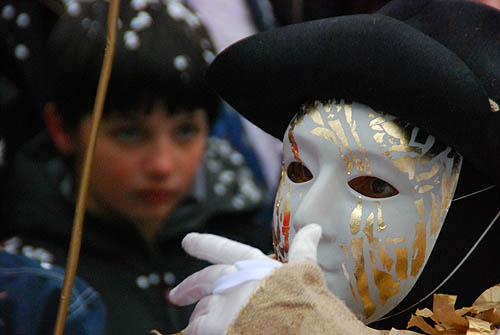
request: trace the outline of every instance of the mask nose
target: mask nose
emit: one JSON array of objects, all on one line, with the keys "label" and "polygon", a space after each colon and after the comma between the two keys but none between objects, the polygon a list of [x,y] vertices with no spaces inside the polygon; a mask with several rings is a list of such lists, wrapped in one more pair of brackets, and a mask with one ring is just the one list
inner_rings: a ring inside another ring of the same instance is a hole
[{"label": "mask nose", "polygon": [[341,220],[341,215],[339,215],[339,206],[341,206],[342,199],[335,196],[340,185],[333,181],[332,173],[328,173],[328,175],[318,176],[311,188],[307,192],[303,197],[298,206],[292,218],[292,225],[296,232],[308,224],[313,223],[319,224],[322,228],[322,235],[321,239],[329,241],[334,241],[338,232],[337,225],[342,223],[338,221]]}]

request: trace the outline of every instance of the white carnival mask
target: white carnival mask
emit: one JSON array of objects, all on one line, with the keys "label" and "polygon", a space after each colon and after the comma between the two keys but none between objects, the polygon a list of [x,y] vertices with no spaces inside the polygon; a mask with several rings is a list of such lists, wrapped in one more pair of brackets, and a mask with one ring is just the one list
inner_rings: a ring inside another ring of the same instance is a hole
[{"label": "white carnival mask", "polygon": [[286,262],[288,247],[296,232],[308,223],[316,223],[322,226],[323,234],[318,247],[318,263],[323,271],[329,290],[343,300],[360,319],[367,323],[378,319],[398,305],[416,283],[435,244],[449,207],[457,183],[462,160],[461,156],[448,147],[440,145],[434,138],[392,116],[379,113],[362,104],[330,101],[326,103],[317,102],[302,109],[291,122],[284,137],[282,177],[276,197],[273,219],[273,233],[275,249],[278,259]]}]

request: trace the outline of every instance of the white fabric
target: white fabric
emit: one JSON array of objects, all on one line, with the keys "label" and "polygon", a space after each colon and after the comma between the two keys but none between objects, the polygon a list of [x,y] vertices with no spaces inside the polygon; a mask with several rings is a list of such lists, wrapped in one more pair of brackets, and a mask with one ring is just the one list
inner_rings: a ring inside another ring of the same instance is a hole
[{"label": "white fabric", "polygon": [[250,13],[244,0],[187,0],[187,4],[191,7],[200,18],[207,29],[218,53],[230,44],[257,32],[257,29],[254,24]]},{"label": "white fabric", "polygon": [[[178,305],[188,305],[198,301],[190,319],[189,324],[183,332],[187,335],[218,335],[225,334],[230,324],[236,317],[239,311],[248,301],[251,295],[259,286],[262,280],[275,268],[281,266],[279,262],[272,260],[257,249],[222,237],[208,234],[190,233],[184,239],[182,245],[187,253],[202,260],[208,260],[214,264],[188,277],[170,292],[169,297],[172,302]],[[321,236],[321,226],[311,224],[298,231],[290,252],[291,259],[298,261],[316,259],[316,249]],[[251,269],[256,269],[255,274]]]},{"label": "white fabric", "polygon": [[254,149],[257,156],[266,181],[269,188],[272,190],[276,189],[280,177],[283,145],[281,141],[270,135],[265,132],[243,117],[241,116],[242,123],[246,132],[247,136],[250,140],[251,144]]},{"label": "white fabric", "polygon": [[[257,29],[254,24],[248,6],[244,0],[187,0],[187,4],[191,7],[200,18],[206,27],[217,53],[221,51],[229,45],[241,39],[256,33]],[[281,165],[282,149],[282,145],[281,141],[266,133],[245,118],[240,116],[244,128],[251,145],[257,155],[263,174],[268,186],[271,190],[275,189],[279,180]]]},{"label": "white fabric", "polygon": [[252,280],[260,280],[267,276],[272,270],[283,265],[281,263],[271,259],[258,259],[254,260],[248,260],[236,262],[235,267],[239,270],[220,277],[215,282],[212,291],[215,294],[221,293],[229,289]]},{"label": "white fabric", "polygon": [[214,264],[232,264],[238,261],[249,259],[265,259],[269,258],[258,249],[246,245],[220,236],[209,234],[190,233],[183,239],[182,244],[183,249],[191,256],[207,261]]}]

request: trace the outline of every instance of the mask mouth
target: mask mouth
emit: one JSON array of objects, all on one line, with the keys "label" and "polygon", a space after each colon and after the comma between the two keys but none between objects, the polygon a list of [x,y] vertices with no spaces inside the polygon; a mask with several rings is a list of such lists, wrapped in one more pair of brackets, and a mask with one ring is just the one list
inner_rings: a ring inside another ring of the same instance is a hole
[{"label": "mask mouth", "polygon": [[324,272],[332,274],[342,274],[342,262],[335,260],[336,261],[324,262],[318,262],[318,265]]}]

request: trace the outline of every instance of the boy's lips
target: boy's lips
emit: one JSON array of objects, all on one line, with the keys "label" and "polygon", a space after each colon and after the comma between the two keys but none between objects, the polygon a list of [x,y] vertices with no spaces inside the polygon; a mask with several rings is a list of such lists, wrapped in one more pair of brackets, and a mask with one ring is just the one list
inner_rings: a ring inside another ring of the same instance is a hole
[{"label": "boy's lips", "polygon": [[157,189],[144,189],[146,190],[141,190],[137,192],[138,197],[144,201],[155,204],[160,203],[166,202],[171,199],[174,195],[174,192],[170,191],[171,190]]}]

